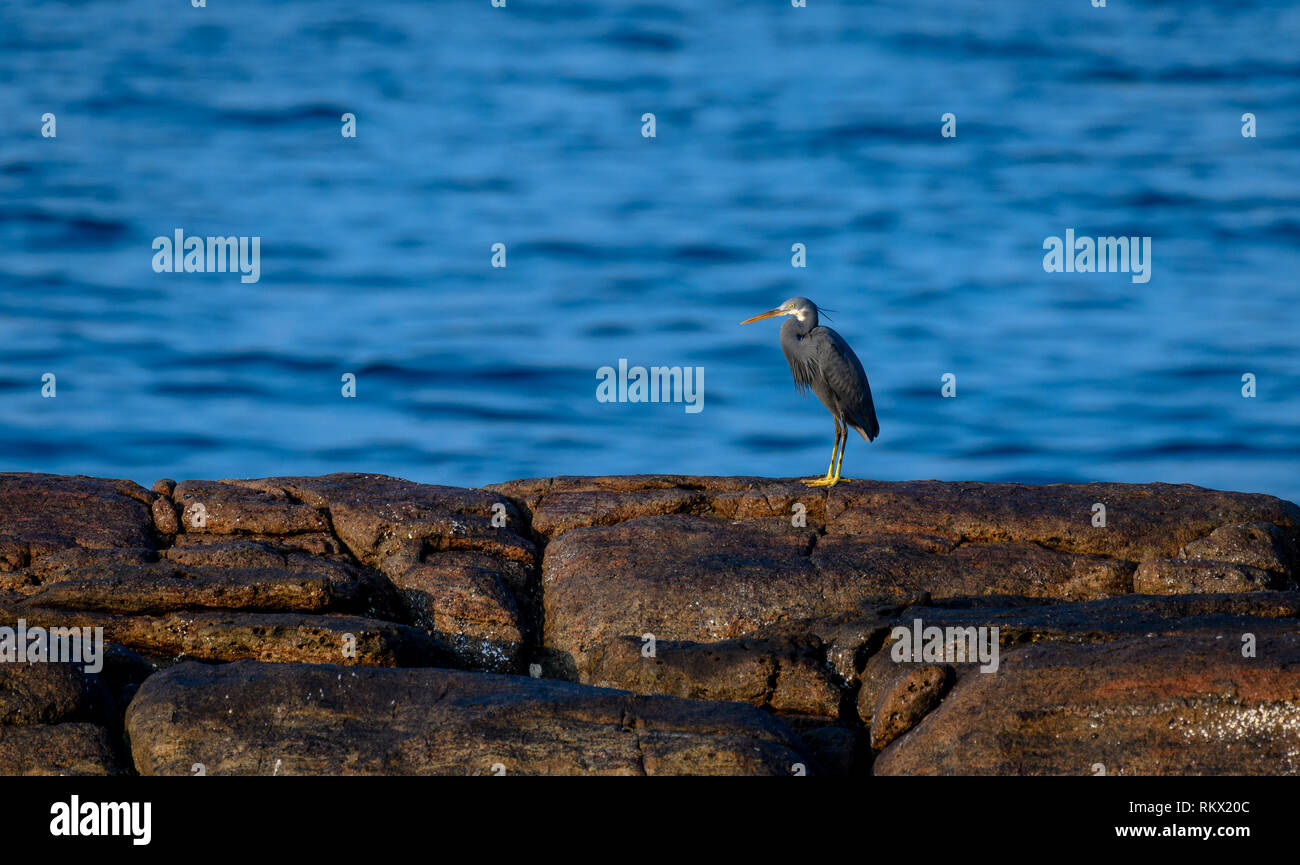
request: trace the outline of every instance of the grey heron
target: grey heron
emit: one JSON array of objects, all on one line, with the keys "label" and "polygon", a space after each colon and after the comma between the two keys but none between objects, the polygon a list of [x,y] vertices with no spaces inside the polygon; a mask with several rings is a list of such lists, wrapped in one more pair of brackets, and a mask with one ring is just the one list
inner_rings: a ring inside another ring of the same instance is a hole
[{"label": "grey heron", "polygon": [[807,298],[795,297],[784,301],[779,307],[746,319],[741,325],[776,316],[789,316],[780,329],[780,343],[791,370],[797,388],[803,392],[811,389],[832,414],[835,424],[835,436],[830,465],[826,477],[802,481],[811,486],[833,486],[843,480],[840,473],[849,428],[855,429],[868,443],[879,435],[879,426],[867,377],[860,361],[848,344],[835,330],[819,324],[819,307]]}]

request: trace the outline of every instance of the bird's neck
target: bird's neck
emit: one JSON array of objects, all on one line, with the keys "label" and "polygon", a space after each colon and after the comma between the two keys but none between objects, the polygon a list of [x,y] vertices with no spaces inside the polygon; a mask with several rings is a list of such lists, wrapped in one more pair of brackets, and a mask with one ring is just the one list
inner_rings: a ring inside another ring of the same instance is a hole
[{"label": "bird's neck", "polygon": [[815,313],[805,313],[804,318],[801,322],[798,317],[790,316],[783,324],[781,329],[792,337],[801,339],[809,333],[819,324]]}]

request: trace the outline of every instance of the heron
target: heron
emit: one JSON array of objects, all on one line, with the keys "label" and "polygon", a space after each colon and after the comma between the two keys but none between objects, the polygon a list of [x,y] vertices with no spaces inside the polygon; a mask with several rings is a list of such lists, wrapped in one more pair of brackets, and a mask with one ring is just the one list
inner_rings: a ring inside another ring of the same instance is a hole
[{"label": "heron", "polygon": [[849,428],[855,429],[868,443],[879,435],[879,426],[867,377],[860,361],[850,346],[835,330],[819,324],[819,307],[806,297],[794,297],[783,302],[780,306],[742,321],[742,325],[777,316],[789,316],[780,329],[780,343],[791,370],[797,389],[805,394],[810,388],[831,413],[835,424],[835,436],[830,466],[825,477],[802,481],[809,486],[833,486],[848,479],[840,475]]}]

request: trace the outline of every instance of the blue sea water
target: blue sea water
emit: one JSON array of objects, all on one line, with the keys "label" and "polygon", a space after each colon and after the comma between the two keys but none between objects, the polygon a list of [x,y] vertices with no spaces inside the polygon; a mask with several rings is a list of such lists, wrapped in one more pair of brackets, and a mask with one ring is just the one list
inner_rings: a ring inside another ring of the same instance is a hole
[{"label": "blue sea water", "polygon": [[[740,327],[738,321],[800,294],[835,310],[832,323],[858,351],[871,379],[883,432],[876,443],[849,442],[845,474],[884,479],[1181,482],[1300,498],[1300,7],[1290,2],[953,2],[593,2],[273,2],[34,2],[0,5],[0,468],[153,479],[371,471],[472,486],[527,475],[668,472],[813,476],[825,471],[833,425],[817,400],[796,395],[771,321]],[[1044,273],[1042,241],[1073,227],[1078,234],[1152,236],[1152,276]],[[180,228],[188,234],[261,236],[261,275],[154,273],[152,240]],[[619,362],[703,367],[704,406],[598,403],[596,369]],[[506,244],[508,267],[490,267],[492,244]],[[791,244],[806,244],[808,267],[791,267]],[[957,138],[939,136],[943,113],[956,114]],[[57,115],[57,138],[40,136],[43,113]],[[957,376],[957,398],[939,396],[944,373]],[[342,398],[340,377],[357,375],[357,398]],[[357,116],[356,138],[340,135],[343,112]],[[1241,136],[1244,112],[1256,114],[1258,137]],[[57,397],[41,398],[44,373],[57,375]],[[1242,374],[1256,375],[1258,396],[1242,398]],[[641,136],[644,113],[656,114],[657,137]]]}]

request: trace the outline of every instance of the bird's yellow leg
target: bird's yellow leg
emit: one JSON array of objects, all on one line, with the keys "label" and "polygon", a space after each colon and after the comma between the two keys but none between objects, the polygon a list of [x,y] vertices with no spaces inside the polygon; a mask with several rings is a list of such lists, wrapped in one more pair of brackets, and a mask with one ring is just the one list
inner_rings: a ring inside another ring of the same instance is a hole
[{"label": "bird's yellow leg", "polygon": [[825,476],[820,478],[801,481],[806,485],[813,486],[834,485],[833,475],[836,464],[836,457],[840,447],[842,430],[838,418],[834,418],[835,422],[835,439],[832,452],[830,465]]},{"label": "bird's yellow leg", "polygon": [[840,452],[840,457],[842,460],[842,455],[843,437],[845,433],[845,429],[841,425],[838,418],[833,416],[835,424],[835,441],[832,452],[831,460],[826,477],[831,479],[836,463],[836,454],[837,448]]},{"label": "bird's yellow leg", "polygon": [[843,437],[840,444],[838,462],[835,468],[833,477],[830,483],[832,486],[842,481],[847,482],[853,480],[850,478],[843,478],[840,473],[845,449],[847,443],[848,433],[848,428],[845,426],[842,433]]}]

